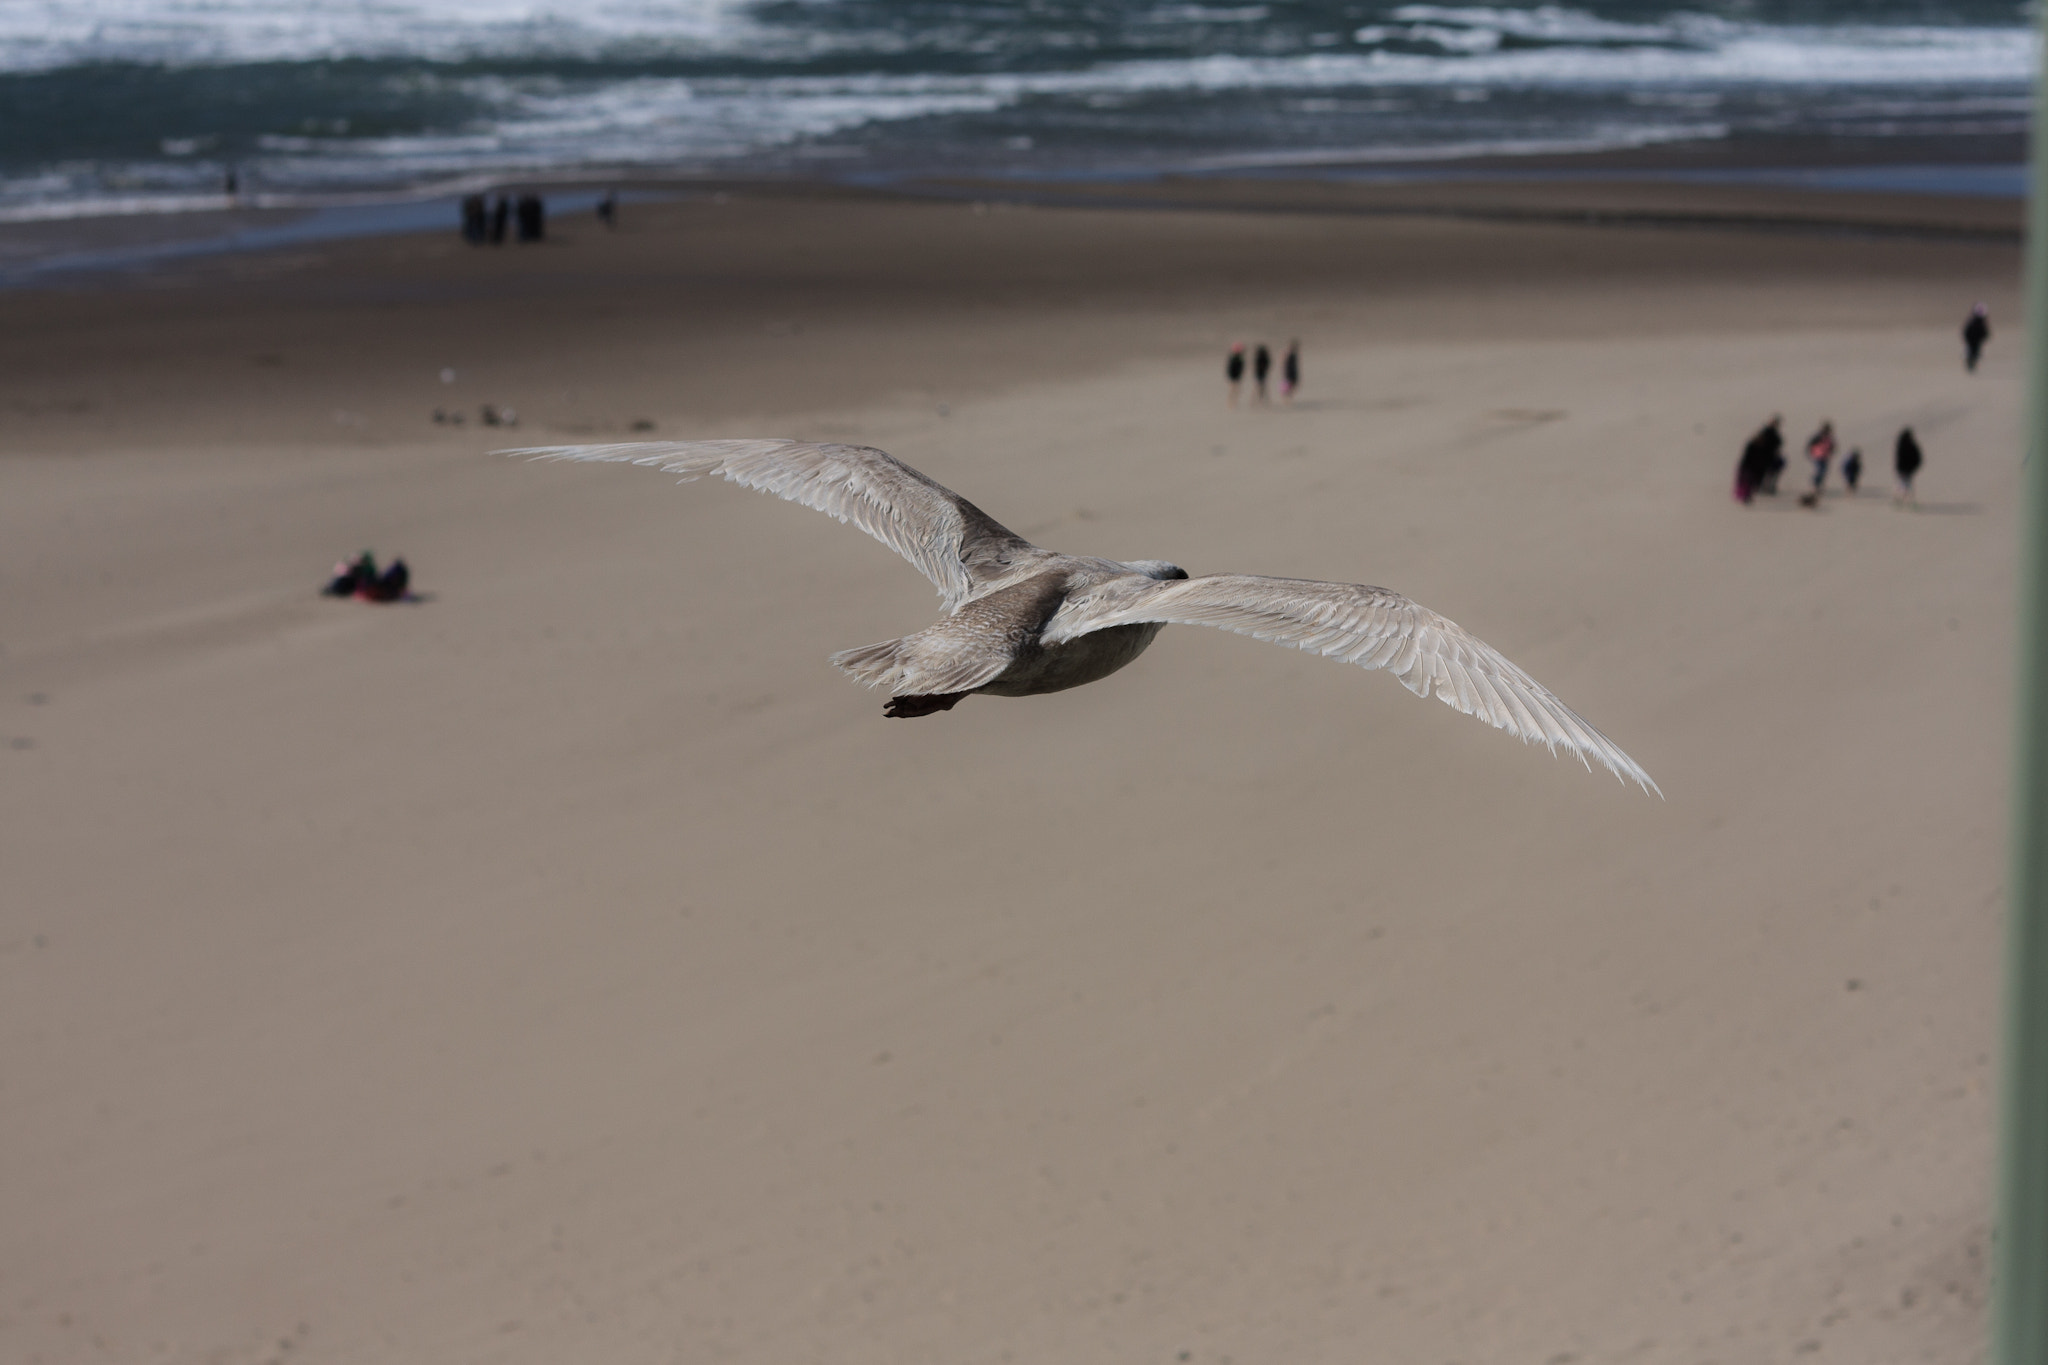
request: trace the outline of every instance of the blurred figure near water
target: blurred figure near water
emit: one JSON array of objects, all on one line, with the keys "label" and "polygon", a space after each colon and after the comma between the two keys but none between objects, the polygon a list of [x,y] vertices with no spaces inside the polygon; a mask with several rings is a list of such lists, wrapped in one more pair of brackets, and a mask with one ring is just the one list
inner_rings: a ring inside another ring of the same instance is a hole
[{"label": "blurred figure near water", "polygon": [[1290,404],[1300,381],[1299,340],[1291,340],[1282,365],[1281,392],[1284,401]]},{"label": "blurred figure near water", "polygon": [[517,240],[521,243],[543,242],[545,234],[545,203],[539,195],[528,193],[519,196],[516,207]]},{"label": "blurred figure near water", "polygon": [[1269,402],[1268,379],[1272,364],[1271,352],[1264,342],[1260,342],[1256,348],[1252,364],[1255,387],[1255,395],[1258,402],[1262,404]]},{"label": "blurred figure near water", "polygon": [[488,210],[485,196],[481,194],[471,194],[464,197],[461,203],[461,233],[463,240],[473,246],[485,245],[489,236]]},{"label": "blurred figure near water", "polygon": [[618,201],[616,191],[608,189],[596,205],[595,214],[599,221],[609,230],[616,230]]},{"label": "blurred figure near water", "polygon": [[1228,386],[1228,406],[1235,409],[1238,405],[1241,385],[1246,367],[1245,349],[1243,342],[1233,343],[1226,365],[1226,374]]},{"label": "blurred figure near water", "polygon": [[1961,332],[1965,348],[1965,362],[1966,372],[1974,372],[1980,358],[1984,344],[1991,334],[1985,303],[1977,302],[1974,307]]},{"label": "blurred figure near water", "polygon": [[505,241],[511,213],[511,200],[502,194],[495,198],[491,211],[488,235],[489,243],[494,246],[502,245]]}]

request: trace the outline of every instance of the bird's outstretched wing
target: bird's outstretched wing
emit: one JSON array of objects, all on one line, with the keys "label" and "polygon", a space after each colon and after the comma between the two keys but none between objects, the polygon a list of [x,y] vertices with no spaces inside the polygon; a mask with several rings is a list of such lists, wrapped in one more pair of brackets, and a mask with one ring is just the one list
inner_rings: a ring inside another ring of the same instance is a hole
[{"label": "bird's outstretched wing", "polygon": [[855,525],[898,552],[935,584],[949,612],[986,587],[1014,576],[1018,569],[1048,553],[1008,530],[971,503],[881,450],[861,446],[760,439],[524,448],[497,452],[540,459],[628,463],[682,475],[685,483],[709,474],[813,508]]},{"label": "bird's outstretched wing", "polygon": [[1069,597],[1048,624],[1041,641],[1049,646],[1112,626],[1148,622],[1213,626],[1391,673],[1420,697],[1434,692],[1442,702],[1523,739],[1566,749],[1652,791],[1658,790],[1646,772],[1616,745],[1513,663],[1451,621],[1390,590],[1369,586],[1242,575],[1213,575],[1180,580],[1156,580],[1135,575],[1113,579]]}]

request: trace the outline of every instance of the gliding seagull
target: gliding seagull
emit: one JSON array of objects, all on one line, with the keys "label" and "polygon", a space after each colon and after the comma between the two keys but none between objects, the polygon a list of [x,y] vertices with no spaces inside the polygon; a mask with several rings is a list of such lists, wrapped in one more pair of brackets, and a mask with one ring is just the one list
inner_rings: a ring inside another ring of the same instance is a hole
[{"label": "gliding seagull", "polygon": [[1026,697],[1098,681],[1132,662],[1167,624],[1208,625],[1391,673],[1414,693],[1437,699],[1522,739],[1569,751],[1653,792],[1656,784],[1627,754],[1509,660],[1447,619],[1390,590],[1362,585],[1232,574],[1193,576],[1165,560],[1122,562],[1057,553],[1027,542],[954,493],[877,448],[763,439],[529,448],[499,452],[539,459],[628,463],[681,475],[685,483],[713,473],[853,523],[902,555],[934,583],[948,613],[937,624],[905,637],[834,654],[829,662],[869,686],[887,686],[886,717],[919,717],[950,709],[970,694]]}]

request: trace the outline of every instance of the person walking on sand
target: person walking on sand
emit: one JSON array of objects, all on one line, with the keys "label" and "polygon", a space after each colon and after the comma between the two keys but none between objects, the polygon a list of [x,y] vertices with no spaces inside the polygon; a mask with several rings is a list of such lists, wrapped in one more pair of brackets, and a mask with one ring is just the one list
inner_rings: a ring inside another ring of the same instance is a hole
[{"label": "person walking on sand", "polygon": [[1281,392],[1284,401],[1290,404],[1300,381],[1299,340],[1291,340],[1282,364]]},{"label": "person walking on sand", "polygon": [[1823,489],[1828,468],[1837,447],[1831,421],[1824,419],[1820,427],[1809,439],[1804,450],[1810,462],[1812,478],[1811,489],[1816,501]]},{"label": "person walking on sand", "polygon": [[1842,469],[1842,475],[1850,496],[1856,496],[1862,470],[1862,459],[1860,448],[1852,448],[1846,457]]},{"label": "person walking on sand", "polygon": [[1269,402],[1268,389],[1268,379],[1272,364],[1271,354],[1267,346],[1262,342],[1256,348],[1253,359],[1253,372],[1257,402],[1263,404]]},{"label": "person walking on sand", "polygon": [[1898,490],[1894,497],[1895,504],[1902,506],[1916,505],[1912,481],[1923,464],[1923,453],[1910,427],[1904,427],[1898,435],[1895,447],[1895,471],[1898,481]]},{"label": "person walking on sand", "polygon": [[1241,385],[1246,366],[1243,342],[1233,343],[1226,365],[1226,375],[1228,383],[1228,406],[1234,409],[1238,406]]},{"label": "person walking on sand", "polygon": [[1734,498],[1741,503],[1748,505],[1757,491],[1764,490],[1767,477],[1775,487],[1774,465],[1782,468],[1782,456],[1778,452],[1782,449],[1781,416],[1775,414],[1746,444],[1738,463],[1734,485]]},{"label": "person walking on sand", "polygon": [[1991,334],[1986,305],[1980,301],[1974,305],[1971,313],[1962,330],[1962,337],[1965,348],[1965,362],[1966,372],[1975,372],[1984,344]]}]

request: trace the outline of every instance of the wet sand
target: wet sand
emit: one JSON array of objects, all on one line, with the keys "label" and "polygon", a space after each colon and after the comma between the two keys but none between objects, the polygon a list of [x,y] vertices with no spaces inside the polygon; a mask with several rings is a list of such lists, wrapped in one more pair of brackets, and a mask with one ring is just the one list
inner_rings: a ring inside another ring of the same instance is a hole
[{"label": "wet sand", "polygon": [[[2020,393],[2017,249],[2005,241],[1332,212],[1091,210],[754,190],[630,211],[619,234],[565,220],[548,246],[492,252],[404,237],[185,262],[144,277],[0,295],[0,1031],[1,1356],[26,1361],[1541,1361],[1968,1360],[1981,1351]],[[1349,668],[1218,632],[1177,628],[1103,684],[898,723],[823,658],[928,623],[929,585],[858,532],[758,495],[626,469],[515,464],[500,445],[625,439],[776,434],[877,443],[1056,548],[1396,587],[1494,643],[1627,747],[1664,786],[1661,803]],[[1866,455],[1865,491],[1802,513],[1789,495],[1744,511],[1726,493],[1740,442],[1775,408],[1795,445],[1825,416]],[[1302,401],[1226,409],[1220,361],[1233,339],[1305,342]],[[380,609],[314,595],[331,561],[366,546],[408,557],[426,601]],[[1887,504],[1891,435],[1911,422],[1928,450],[1918,514]],[[1999,328],[1980,373],[1963,375],[1955,329],[1979,297]],[[1841,216],[1839,199],[1784,195],[1774,212]],[[479,426],[482,403],[517,410],[517,429]]]}]

